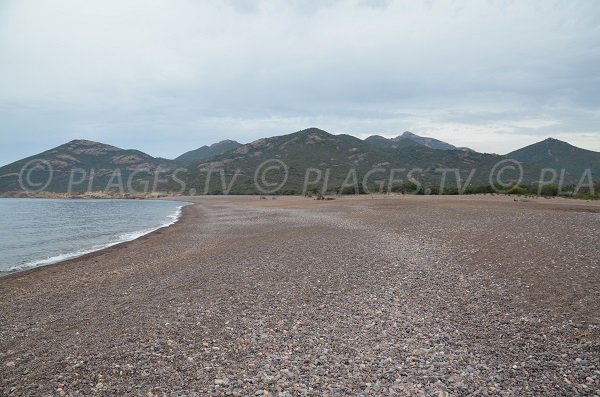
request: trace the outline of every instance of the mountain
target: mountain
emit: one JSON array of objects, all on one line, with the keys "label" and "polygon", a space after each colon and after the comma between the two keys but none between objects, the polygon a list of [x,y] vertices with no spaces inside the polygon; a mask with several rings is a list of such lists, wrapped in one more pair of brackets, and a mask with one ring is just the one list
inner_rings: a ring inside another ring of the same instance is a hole
[{"label": "mountain", "polygon": [[173,161],[154,157],[137,150],[128,150],[105,144],[86,140],[75,140],[46,151],[9,164],[0,168],[0,192],[24,190],[22,185],[26,185],[29,190],[36,190],[48,182],[46,190],[56,192],[66,192],[71,181],[72,191],[102,190],[111,184],[116,188],[120,185],[126,190],[128,181],[132,187],[138,186],[150,177],[157,171],[165,172],[175,169],[177,165]]},{"label": "mountain", "polygon": [[[348,185],[359,184],[358,190],[378,191],[383,187],[395,191],[417,187],[436,189],[444,180],[446,187],[455,190],[468,182],[473,185],[487,185],[499,175],[504,183],[518,181],[517,168],[509,159],[520,160],[523,172],[521,182],[527,184],[539,181],[543,168],[566,168],[564,183],[568,184],[577,183],[584,169],[591,168],[596,180],[600,174],[600,153],[580,149],[563,142],[551,139],[521,149],[504,156],[448,148],[444,142],[421,137],[408,133],[392,139],[376,136],[372,136],[364,140],[348,135],[334,135],[317,128],[310,128],[289,134],[264,138],[242,145],[233,141],[225,141],[189,152],[174,160],[156,158],[137,150],[128,150],[92,141],[76,140],[0,168],[0,193],[7,195],[19,194],[24,191],[64,192],[79,193],[99,190],[126,193],[138,193],[163,191],[187,194],[263,194],[270,193],[299,194],[306,190],[320,190],[328,192],[357,191]],[[184,161],[207,156],[183,165]]]},{"label": "mountain", "polygon": [[411,147],[422,146],[417,142],[413,140],[408,139],[404,139],[400,136],[393,138],[387,138],[377,135],[372,135],[363,140],[370,145],[382,149],[397,149],[407,147]]},{"label": "mountain", "polygon": [[569,174],[579,179],[582,177],[586,169],[590,169],[593,178],[600,179],[600,153],[579,148],[569,144],[569,143],[552,138],[549,138],[543,141],[530,145],[507,154],[506,156],[513,159],[534,164],[542,168],[551,168],[559,171],[563,169]]},{"label": "mountain", "polygon": [[204,160],[213,156],[220,155],[229,151],[236,149],[243,145],[240,143],[235,141],[229,140],[225,140],[215,143],[209,146],[203,146],[199,148],[185,153],[173,160],[178,164],[183,165],[196,161]]},{"label": "mountain", "polygon": [[399,140],[409,140],[432,149],[445,150],[455,150],[458,149],[454,146],[445,142],[432,138],[424,137],[414,134],[408,131],[406,131],[400,136],[394,139]]},{"label": "mountain", "polygon": [[394,138],[387,138],[376,135],[371,136],[365,139],[368,143],[378,147],[387,147],[396,148],[414,146],[415,144],[438,150],[453,150],[474,151],[470,149],[462,147],[457,147],[448,143],[432,138],[419,136],[406,130],[403,134]]},{"label": "mountain", "polygon": [[[287,182],[275,191],[282,193],[301,193],[304,189],[304,182],[308,174],[314,180],[320,174],[320,182],[312,184],[322,187],[327,174],[327,190],[336,191],[347,182],[351,182],[355,176],[360,185],[366,176],[368,188],[373,188],[382,183],[388,185],[392,169],[397,170],[394,179],[401,179],[405,184],[412,177],[422,184],[439,184],[442,177],[442,169],[458,169],[460,180],[464,183],[475,169],[471,182],[481,184],[489,183],[489,172],[502,156],[457,150],[447,150],[433,149],[409,139],[400,139],[393,145],[386,145],[383,137],[372,137],[362,140],[350,135],[333,135],[317,128],[311,128],[290,134],[261,139],[239,147],[231,152],[187,165],[186,187],[196,192],[219,194],[228,190],[230,182],[235,180],[229,193],[258,193],[255,180],[261,181],[261,166],[271,167],[265,179],[274,185],[285,179],[285,171],[277,162],[282,161],[288,168]],[[524,165],[526,179],[531,180],[539,176],[539,167]],[[456,178],[453,171],[446,175],[447,186],[456,186]],[[412,175],[408,175],[408,170],[417,169]],[[373,168],[380,171],[369,173]],[[504,176],[510,178],[509,173]]]}]

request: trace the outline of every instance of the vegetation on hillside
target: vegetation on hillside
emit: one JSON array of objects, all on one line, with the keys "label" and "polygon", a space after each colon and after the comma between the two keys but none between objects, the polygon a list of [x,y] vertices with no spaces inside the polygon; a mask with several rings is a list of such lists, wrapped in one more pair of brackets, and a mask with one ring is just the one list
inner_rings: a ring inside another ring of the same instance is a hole
[{"label": "vegetation on hillside", "polygon": [[[232,141],[225,141],[188,152],[174,160],[156,158],[136,150],[126,150],[96,142],[77,140],[0,168],[0,193],[14,195],[25,190],[80,194],[86,192],[104,191],[138,195],[153,192],[174,194],[305,194],[311,190],[325,194],[398,193],[411,194],[473,194],[498,192],[527,195],[596,197],[600,189],[593,182],[600,174],[600,153],[582,150],[557,140],[547,140],[504,156],[481,153],[456,148],[443,142],[406,133],[392,140],[374,135],[364,140],[348,135],[333,135],[314,127],[291,134],[260,139],[245,145]],[[564,168],[547,170],[552,163]],[[31,186],[22,186],[25,179]],[[186,160],[199,158],[183,165]]]}]

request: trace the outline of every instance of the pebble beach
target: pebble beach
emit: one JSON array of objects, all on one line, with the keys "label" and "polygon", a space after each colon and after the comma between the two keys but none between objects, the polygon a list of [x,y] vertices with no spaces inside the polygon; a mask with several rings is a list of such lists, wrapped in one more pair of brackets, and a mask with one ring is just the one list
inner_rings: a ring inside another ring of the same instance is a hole
[{"label": "pebble beach", "polygon": [[580,200],[483,196],[382,196],[345,197],[322,201],[299,197],[184,197],[188,203],[178,223],[132,241],[65,262],[0,277],[0,395],[118,396],[600,396],[600,203]]}]

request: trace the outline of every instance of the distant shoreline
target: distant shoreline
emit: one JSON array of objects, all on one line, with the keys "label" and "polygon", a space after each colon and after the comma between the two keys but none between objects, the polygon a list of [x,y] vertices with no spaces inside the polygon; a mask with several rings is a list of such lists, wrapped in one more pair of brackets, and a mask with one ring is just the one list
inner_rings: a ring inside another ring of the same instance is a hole
[{"label": "distant shoreline", "polygon": [[[149,194],[131,195],[111,194],[96,192],[83,195],[69,195],[65,193],[50,193],[27,195],[28,194],[16,195],[9,194],[15,192],[11,192],[7,195],[6,193],[0,193],[0,199],[20,198],[29,199],[54,199],[77,200],[160,200],[185,201],[186,197],[200,198],[205,197],[256,197],[260,196],[275,197],[304,197],[300,194],[260,194],[256,193],[236,194],[177,195],[161,194]],[[552,195],[536,194],[516,192],[459,193],[432,193],[426,194],[422,193],[378,192],[355,194],[340,194],[328,192],[323,196],[334,196],[343,198],[358,197],[383,197],[406,196],[429,196],[452,197],[481,197],[492,196],[520,198],[547,199],[568,199],[580,201],[581,200],[600,200],[600,196]]]},{"label": "distant shoreline", "polygon": [[102,191],[86,192],[79,194],[66,193],[44,192],[30,192],[12,191],[10,192],[0,193],[0,198],[32,198],[55,199],[124,199],[139,200],[156,199],[174,197],[179,197],[174,195],[153,193],[143,193],[139,194],[106,192]]}]

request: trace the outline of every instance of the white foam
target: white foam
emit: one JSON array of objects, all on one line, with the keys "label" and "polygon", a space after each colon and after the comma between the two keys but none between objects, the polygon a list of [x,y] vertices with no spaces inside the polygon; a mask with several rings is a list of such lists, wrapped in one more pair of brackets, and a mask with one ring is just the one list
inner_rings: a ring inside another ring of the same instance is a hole
[{"label": "white foam", "polygon": [[32,261],[22,264],[10,267],[5,272],[13,272],[25,270],[31,268],[48,265],[75,258],[94,252],[125,242],[132,241],[155,231],[175,224],[181,217],[183,207],[192,203],[184,203],[176,208],[175,212],[167,216],[167,221],[157,227],[123,234],[119,235],[116,240],[105,244],[95,246],[91,248],[57,255],[44,259]]}]

